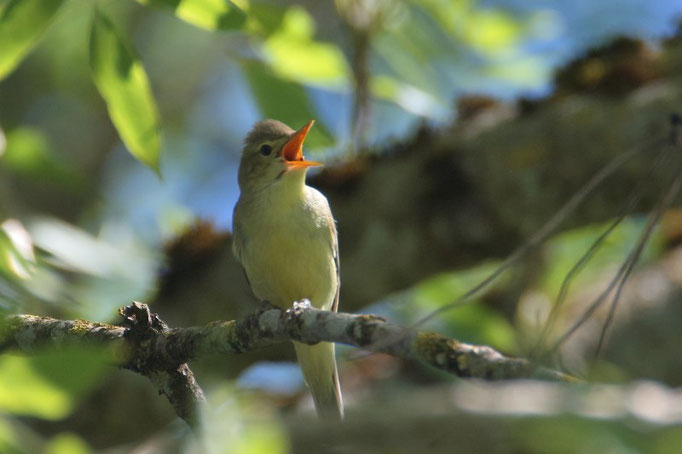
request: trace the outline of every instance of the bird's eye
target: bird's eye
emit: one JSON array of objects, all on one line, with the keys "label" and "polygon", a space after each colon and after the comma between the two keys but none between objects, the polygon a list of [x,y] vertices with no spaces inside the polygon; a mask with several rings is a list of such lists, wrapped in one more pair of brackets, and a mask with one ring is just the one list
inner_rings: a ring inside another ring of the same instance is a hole
[{"label": "bird's eye", "polygon": [[259,152],[264,156],[268,156],[270,155],[272,151],[272,147],[270,145],[266,144],[265,144],[260,147]]}]

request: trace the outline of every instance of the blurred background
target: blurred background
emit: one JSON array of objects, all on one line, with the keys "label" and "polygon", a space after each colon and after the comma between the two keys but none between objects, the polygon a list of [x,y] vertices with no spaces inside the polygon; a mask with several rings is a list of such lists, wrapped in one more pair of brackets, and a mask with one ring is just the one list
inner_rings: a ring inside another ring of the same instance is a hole
[{"label": "blurred background", "polygon": [[[133,300],[147,302],[170,326],[188,326],[244,316],[257,304],[230,252],[232,210],[238,196],[236,174],[243,137],[259,118],[276,118],[296,129],[315,118],[306,154],[327,164],[308,181],[328,196],[339,227],[342,276],[341,311],[378,314],[406,326],[453,302],[496,269],[613,158],[632,156],[569,214],[543,245],[531,249],[481,293],[422,326],[463,341],[490,345],[506,354],[533,358],[599,384],[569,387],[546,383],[486,384],[458,380],[417,364],[382,355],[363,355],[342,346],[338,352],[349,422],[340,428],[318,423],[289,345],[241,356],[202,358],[190,364],[213,407],[203,436],[194,439],[166,401],[145,378],[107,366],[100,351],[47,352],[32,356],[0,355],[0,452],[88,453],[159,452],[452,452],[454,442],[465,452],[679,452],[682,441],[681,343],[682,211],[668,205],[651,236],[643,237],[648,220],[682,169],[677,150],[667,145],[670,113],[682,110],[682,4],[678,1],[617,0],[560,2],[501,0],[172,1],[0,0],[0,311],[118,323],[117,309]],[[596,354],[603,327],[610,323],[609,300],[587,312],[638,244],[644,247],[621,293],[604,347]],[[136,67],[134,82],[112,80],[107,61]],[[579,274],[571,271],[614,221],[619,221]],[[137,101],[139,117],[129,116],[118,100],[130,95]],[[555,350],[548,351],[584,314],[586,321]]]}]

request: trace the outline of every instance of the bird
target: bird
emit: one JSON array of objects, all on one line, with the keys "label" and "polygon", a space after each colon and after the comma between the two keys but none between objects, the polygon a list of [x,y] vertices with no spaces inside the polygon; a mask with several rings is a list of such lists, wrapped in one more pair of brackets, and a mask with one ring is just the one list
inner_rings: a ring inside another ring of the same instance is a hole
[{"label": "bird", "polygon": [[[240,195],[233,212],[233,253],[244,270],[248,281],[256,297],[282,309],[290,309],[295,302],[307,300],[316,308],[336,312],[338,308],[340,279],[337,229],[328,201],[321,192],[305,184],[307,169],[323,165],[318,162],[305,160],[302,147],[314,120],[308,122],[296,131],[278,120],[266,119],[255,124],[245,139],[238,173]],[[318,414],[323,419],[343,419],[344,412],[333,343],[305,344],[293,341],[297,359]]]}]

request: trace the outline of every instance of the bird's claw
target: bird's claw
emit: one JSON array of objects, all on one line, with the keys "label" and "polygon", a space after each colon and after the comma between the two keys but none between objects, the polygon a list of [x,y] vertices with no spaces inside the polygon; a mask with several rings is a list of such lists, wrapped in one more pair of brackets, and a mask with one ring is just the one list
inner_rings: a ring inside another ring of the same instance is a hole
[{"label": "bird's claw", "polygon": [[312,307],[311,303],[308,299],[304,299],[300,301],[295,301],[292,306],[287,312],[290,316],[295,316],[300,315],[303,311]]}]

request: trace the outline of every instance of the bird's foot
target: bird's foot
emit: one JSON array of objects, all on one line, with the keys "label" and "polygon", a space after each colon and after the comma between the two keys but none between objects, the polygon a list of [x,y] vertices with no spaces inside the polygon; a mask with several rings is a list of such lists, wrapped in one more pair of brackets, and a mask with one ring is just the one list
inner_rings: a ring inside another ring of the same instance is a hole
[{"label": "bird's foot", "polygon": [[290,316],[293,316],[300,315],[303,311],[312,307],[311,303],[308,299],[304,299],[300,301],[295,301],[292,306],[287,312],[288,312]]}]

